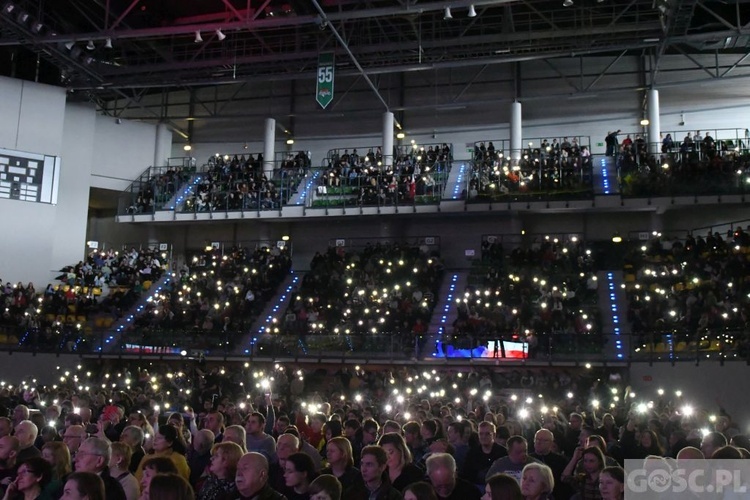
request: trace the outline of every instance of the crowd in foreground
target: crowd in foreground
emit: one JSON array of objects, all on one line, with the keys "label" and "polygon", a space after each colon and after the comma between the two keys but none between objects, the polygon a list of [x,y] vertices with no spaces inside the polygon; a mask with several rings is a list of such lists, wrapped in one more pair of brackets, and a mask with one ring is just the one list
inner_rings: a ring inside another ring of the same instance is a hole
[{"label": "crowd in foreground", "polygon": [[396,371],[342,367],[334,373],[318,367],[267,365],[208,366],[197,362],[180,366],[120,366],[111,371],[100,364],[61,372],[51,387],[28,378],[17,385],[0,382],[0,404],[9,417],[0,417],[0,482],[3,498],[186,499],[338,500],[342,498],[390,500],[568,499],[624,498],[623,460],[650,458],[666,466],[686,458],[747,458],[750,443],[723,409],[715,413],[691,407],[681,392],[669,397],[661,390],[651,399],[636,396],[618,371],[583,369],[576,373],[557,369],[492,372],[403,369]]}]

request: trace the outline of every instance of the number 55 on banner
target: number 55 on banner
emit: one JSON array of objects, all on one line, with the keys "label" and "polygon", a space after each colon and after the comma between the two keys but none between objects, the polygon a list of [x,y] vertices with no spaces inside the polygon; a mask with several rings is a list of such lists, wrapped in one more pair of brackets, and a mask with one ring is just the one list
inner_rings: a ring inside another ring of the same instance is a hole
[{"label": "number 55 on banner", "polygon": [[316,99],[319,105],[324,109],[332,102],[334,94],[334,53],[324,53],[319,55],[317,78]]}]

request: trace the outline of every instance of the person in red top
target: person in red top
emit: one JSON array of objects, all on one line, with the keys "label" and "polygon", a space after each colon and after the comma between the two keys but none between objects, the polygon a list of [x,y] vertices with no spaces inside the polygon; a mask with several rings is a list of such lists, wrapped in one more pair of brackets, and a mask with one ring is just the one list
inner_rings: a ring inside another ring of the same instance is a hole
[{"label": "person in red top", "polygon": [[306,420],[305,415],[299,411],[296,421],[296,425],[300,432],[306,439],[309,444],[319,451],[322,449],[325,441],[324,436],[322,432],[323,426],[327,420],[326,414],[321,413],[317,413],[309,417],[309,426]]}]

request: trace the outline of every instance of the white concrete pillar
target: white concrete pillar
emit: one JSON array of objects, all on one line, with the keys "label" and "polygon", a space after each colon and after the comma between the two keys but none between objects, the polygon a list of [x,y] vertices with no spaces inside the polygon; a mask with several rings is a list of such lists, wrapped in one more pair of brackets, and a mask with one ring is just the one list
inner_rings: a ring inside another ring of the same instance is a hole
[{"label": "white concrete pillar", "polygon": [[269,180],[273,177],[274,170],[275,148],[275,135],[276,123],[274,118],[267,118],[265,122],[264,149],[263,158],[264,158],[263,165],[263,172]]},{"label": "white concrete pillar", "polygon": [[650,89],[648,95],[648,118],[649,122],[648,129],[648,135],[649,151],[656,154],[660,153],[661,141],[660,117],[659,92],[655,89]]},{"label": "white concrete pillar", "polygon": [[511,104],[510,138],[510,156],[513,164],[516,165],[520,162],[523,147],[522,144],[522,107],[521,103],[516,101]]},{"label": "white concrete pillar", "polygon": [[383,123],[382,136],[383,134],[382,144],[383,166],[386,167],[391,167],[393,164],[394,132],[394,114],[391,112],[385,112],[383,115]]},{"label": "white concrete pillar", "polygon": [[156,135],[153,166],[165,166],[170,155],[172,144],[172,136],[167,125],[161,122],[156,129]]}]

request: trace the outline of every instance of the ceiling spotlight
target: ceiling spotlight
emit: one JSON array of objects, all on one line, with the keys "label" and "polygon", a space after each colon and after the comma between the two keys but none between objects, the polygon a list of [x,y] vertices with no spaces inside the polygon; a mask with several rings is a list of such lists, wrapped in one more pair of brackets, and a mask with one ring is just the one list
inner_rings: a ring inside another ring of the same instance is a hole
[{"label": "ceiling spotlight", "polygon": [[39,34],[42,30],[44,28],[44,24],[42,22],[38,21],[34,23],[33,23],[31,27],[31,31],[36,34]]},{"label": "ceiling spotlight", "polygon": [[215,33],[219,41],[223,41],[226,37],[226,35],[222,33],[221,29],[217,29]]},{"label": "ceiling spotlight", "polygon": [[573,0],[564,0],[563,2],[563,6],[565,7],[569,7],[573,5],[574,4]]},{"label": "ceiling spotlight", "polygon": [[104,47],[107,49],[112,49],[112,43],[111,38],[107,38],[105,42],[105,43]]},{"label": "ceiling spotlight", "polygon": [[286,144],[288,145],[292,145],[294,144],[294,140],[293,138],[289,138],[286,140]]},{"label": "ceiling spotlight", "polygon": [[203,42],[200,31],[196,31],[195,34],[195,36],[194,43],[198,43]]},{"label": "ceiling spotlight", "polygon": [[469,9],[468,16],[468,17],[472,18],[477,16],[477,14],[475,8],[473,4],[471,4]]},{"label": "ceiling spotlight", "polygon": [[30,16],[27,12],[23,11],[21,11],[17,17],[17,21],[22,24],[24,24],[29,20]]},{"label": "ceiling spotlight", "polygon": [[14,11],[16,7],[12,2],[9,2],[4,6],[3,11],[6,14],[10,14]]},{"label": "ceiling spotlight", "polygon": [[94,50],[95,48],[94,42],[91,40],[89,40],[86,46],[86,49],[89,50]]},{"label": "ceiling spotlight", "polygon": [[183,150],[187,152],[192,150],[192,146],[188,143],[183,146]]},{"label": "ceiling spotlight", "polygon": [[70,42],[66,42],[64,45],[67,50],[72,50],[75,44],[73,41],[69,41]]},{"label": "ceiling spotlight", "polygon": [[444,20],[448,20],[453,19],[450,6],[449,6],[445,8],[444,16]]}]

